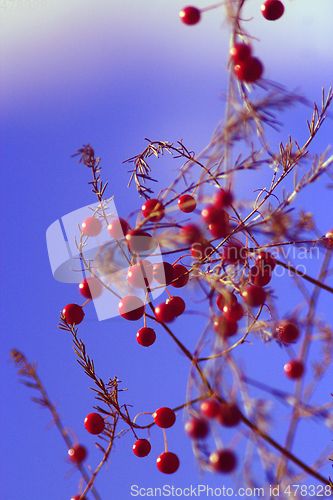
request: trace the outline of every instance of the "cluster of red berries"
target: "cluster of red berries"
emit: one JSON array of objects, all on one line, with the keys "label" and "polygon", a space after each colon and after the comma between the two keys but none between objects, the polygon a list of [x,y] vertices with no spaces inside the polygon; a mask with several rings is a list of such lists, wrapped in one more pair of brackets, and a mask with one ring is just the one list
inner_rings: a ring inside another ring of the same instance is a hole
[{"label": "cluster of red berries", "polygon": [[[298,327],[293,321],[285,320],[279,324],[277,328],[277,332],[278,338],[283,344],[288,344],[296,342],[298,340],[300,332]],[[302,361],[295,359],[288,362],[284,365],[284,371],[287,377],[293,379],[299,379],[303,374],[305,369]]]},{"label": "cluster of red berries", "polygon": [[[87,431],[91,434],[95,435],[99,434],[103,431],[105,427],[105,423],[103,417],[98,413],[91,413],[86,416],[84,421],[84,425]],[[73,464],[79,464],[83,462],[87,456],[87,450],[83,445],[79,444],[74,444],[68,451],[69,458]]]},{"label": "cluster of red berries", "polygon": [[230,49],[230,57],[233,64],[233,69],[236,76],[239,80],[248,83],[252,83],[258,80],[262,76],[263,70],[263,65],[259,59],[251,55],[252,50],[249,44],[241,43],[237,43]]},{"label": "cluster of red berries", "polygon": [[[254,83],[261,78],[263,71],[263,66],[260,60],[251,55],[251,49],[250,45],[243,43],[237,43],[230,49],[230,57],[233,64],[234,73],[239,80],[248,83]],[[280,18],[284,12],[284,6],[280,0],[266,0],[261,7],[261,11],[264,18],[270,21],[274,21]],[[195,7],[189,6],[183,9],[180,13],[181,20],[184,24],[191,25],[197,24],[201,18],[201,11]]]},{"label": "cluster of red berries", "polygon": [[[105,426],[104,420],[100,414],[96,413],[91,413],[86,416],[84,421],[84,425],[88,432],[95,435],[100,434],[104,430]],[[83,445],[79,444],[75,444],[69,449],[68,454],[70,461],[74,464],[79,465],[84,461],[87,456],[87,450]],[[72,497],[71,500],[78,500],[82,497],[79,494]],[[85,496],[81,500],[87,500]]]},{"label": "cluster of red berries", "polygon": [[[127,274],[127,281],[132,287],[147,290],[153,281],[165,286],[183,287],[188,283],[189,275],[185,266],[163,262],[153,265],[145,258],[130,267]],[[264,288],[270,281],[276,264],[272,255],[268,252],[262,252],[257,255],[255,265],[249,269],[249,283],[241,295],[248,307],[261,307],[265,302],[267,294]],[[210,232],[212,238],[225,238],[230,232],[228,208],[233,203],[233,196],[230,190],[219,189],[213,197],[213,203],[205,206],[201,211],[201,219]],[[216,306],[223,313],[215,317],[213,328],[224,339],[235,335],[238,330],[238,322],[244,315],[244,309],[233,293],[225,291],[217,297]],[[142,230],[131,230],[129,224],[124,219],[115,219],[108,226],[109,235],[118,240],[125,239],[130,251],[139,254],[152,248],[152,236]],[[199,261],[208,257],[215,252],[211,242],[205,239],[199,226],[195,224],[186,224],[181,228],[180,235],[184,242],[191,245],[191,255]],[[163,303],[158,304],[155,308],[155,318],[158,323],[170,323],[185,311],[185,302],[181,297],[171,296]],[[138,320],[144,315],[145,305],[141,298],[134,295],[127,295],[119,302],[118,309],[121,316],[125,319],[132,321]],[[224,265],[244,264],[247,257],[246,249],[237,241],[230,241],[218,252]],[[158,199],[149,199],[142,205],[143,218],[157,223],[165,216],[165,208]],[[87,278],[79,286],[80,293],[87,298],[97,298],[102,293],[102,286],[97,278]],[[84,318],[83,308],[77,304],[68,304],[63,310],[63,314],[68,324],[79,324]],[[156,341],[156,334],[154,329],[145,325],[137,331],[136,337],[139,344],[146,347],[150,346]],[[87,236],[98,235],[103,225],[94,217],[88,217],[82,224],[82,229]],[[178,198],[178,208],[185,213],[191,213],[197,208],[197,202],[193,196],[185,194]],[[298,378],[300,374],[299,362],[295,360],[285,366],[286,375],[291,378]],[[289,333],[283,334],[281,325],[279,337],[282,342],[288,343]],[[237,47],[238,54],[249,55],[243,44]],[[288,331],[288,326],[283,331]]]},{"label": "cluster of red berries", "polygon": [[[196,440],[206,438],[209,433],[209,427],[208,420],[213,419],[217,420],[222,425],[226,427],[235,427],[241,422],[241,414],[235,402],[219,404],[215,399],[207,399],[202,402],[200,406],[200,415],[192,416],[185,425],[185,431],[190,438]],[[209,457],[209,464],[214,472],[229,473],[236,469],[237,460],[233,451],[226,449],[220,449],[211,453]]]},{"label": "cluster of red berries", "polygon": [[[265,19],[272,21],[278,20],[282,16],[284,12],[284,8],[283,3],[279,0],[266,0],[261,7],[261,12]],[[188,6],[183,8],[179,15],[182,22],[187,25],[195,25],[200,21],[201,17],[201,11],[197,8],[192,6]],[[207,8],[204,10],[208,10]]]},{"label": "cluster of red berries", "polygon": [[[177,455],[168,451],[166,451],[159,455],[156,461],[157,468],[162,472],[166,474],[171,474],[176,472],[179,467],[179,459]],[[173,410],[167,407],[161,407],[154,412],[152,416],[156,425],[164,429],[172,427],[176,420],[176,416]],[[145,457],[151,452],[151,443],[146,439],[138,439],[133,446],[133,451],[136,456],[141,457]]]}]

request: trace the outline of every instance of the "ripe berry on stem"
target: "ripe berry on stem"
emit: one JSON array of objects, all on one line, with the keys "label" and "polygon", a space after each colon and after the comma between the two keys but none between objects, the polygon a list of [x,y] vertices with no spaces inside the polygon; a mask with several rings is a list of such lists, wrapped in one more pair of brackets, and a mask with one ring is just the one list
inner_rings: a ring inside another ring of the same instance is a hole
[{"label": "ripe berry on stem", "polygon": [[118,309],[119,313],[123,318],[131,321],[135,321],[139,319],[143,316],[144,312],[144,303],[139,297],[130,295],[131,296],[126,296],[122,298],[118,305]]},{"label": "ripe berry on stem", "polygon": [[96,236],[101,232],[102,228],[102,224],[100,220],[98,218],[94,217],[88,217],[83,221],[82,226],[82,231],[84,235],[89,236]]},{"label": "ripe berry on stem", "polygon": [[79,285],[79,290],[81,294],[82,295],[86,298],[96,298],[100,296],[103,290],[103,288],[99,280],[93,277],[89,278],[87,278],[82,281]]},{"label": "ripe berry on stem", "polygon": [[258,80],[262,76],[263,70],[263,66],[261,62],[258,58],[253,57],[249,57],[249,58],[243,61],[239,61],[234,67],[234,73],[238,79],[247,83],[252,83]]},{"label": "ripe berry on stem", "polygon": [[168,323],[173,322],[175,318],[174,309],[170,303],[165,302],[160,304],[156,306],[154,311],[157,321],[161,323]]},{"label": "ripe berry on stem", "polygon": [[145,457],[149,454],[151,450],[151,446],[150,442],[146,439],[139,439],[134,443],[133,447],[133,451],[136,456],[141,457]]},{"label": "ripe berry on stem", "polygon": [[138,254],[147,252],[152,250],[156,246],[156,242],[154,238],[148,233],[142,230],[130,230],[126,235],[126,240],[128,244],[130,252]]},{"label": "ripe berry on stem", "polygon": [[208,224],[217,223],[223,224],[223,225],[227,226],[229,222],[229,216],[227,212],[221,207],[218,207],[214,205],[207,205],[201,212],[201,216],[204,221]]},{"label": "ripe berry on stem", "polygon": [[137,288],[141,288],[145,289],[152,282],[153,278],[153,267],[151,263],[147,260],[142,260],[134,265],[129,267],[127,274],[127,279],[129,283],[133,286]]},{"label": "ripe berry on stem", "polygon": [[202,439],[206,437],[208,435],[209,431],[209,427],[207,423],[204,419],[195,418],[191,418],[190,420],[186,422],[185,427],[185,431],[187,435],[193,439]]},{"label": "ripe berry on stem", "polygon": [[215,238],[225,238],[230,232],[229,223],[225,224],[225,222],[221,221],[209,224],[208,228],[212,237]]},{"label": "ripe berry on stem", "polygon": [[243,43],[236,43],[230,50],[230,56],[234,64],[238,64],[239,62],[244,61],[250,57],[251,55],[251,49],[250,45]]},{"label": "ripe berry on stem", "polygon": [[225,305],[232,306],[236,305],[238,303],[237,298],[235,295],[229,292],[225,292],[218,295],[216,300],[216,304],[219,310],[223,311],[223,309]]},{"label": "ripe berry on stem", "polygon": [[67,323],[69,324],[73,324],[77,325],[77,324],[81,323],[84,317],[84,313],[82,307],[77,304],[69,304],[67,305],[66,305],[62,312],[63,316],[64,316]]},{"label": "ripe berry on stem", "polygon": [[160,262],[156,264],[155,264],[153,268],[153,276],[155,280],[159,283],[163,285],[168,285],[172,282],[175,277],[175,273],[174,268],[170,263],[166,262]]},{"label": "ripe berry on stem", "polygon": [[241,419],[241,414],[236,404],[234,403],[225,403],[220,405],[220,409],[218,414],[216,418],[220,424],[226,427],[233,427],[239,424],[239,423]]},{"label": "ripe berry on stem", "polygon": [[87,500],[86,497],[81,497],[81,495],[76,495],[72,497],[71,500]]},{"label": "ripe berry on stem", "polygon": [[277,328],[277,332],[279,337],[282,342],[286,343],[290,343],[294,342],[298,339],[299,335],[299,329],[296,324],[293,323],[289,321],[282,321],[278,327]]},{"label": "ripe berry on stem", "polygon": [[262,14],[266,20],[273,21],[274,21],[278,19],[283,16],[284,11],[284,7],[283,3],[279,0],[267,0],[262,4],[261,9]]},{"label": "ripe berry on stem", "polygon": [[183,10],[179,13],[182,22],[187,25],[192,25],[196,24],[200,21],[201,15],[200,10],[195,7],[191,6],[190,6],[183,8]]},{"label": "ripe berry on stem", "polygon": [[85,447],[79,444],[74,444],[73,447],[68,450],[69,459],[74,463],[78,464],[83,462],[87,455],[87,451]]},{"label": "ripe berry on stem", "polygon": [[94,434],[94,435],[99,434],[103,431],[105,427],[105,423],[103,417],[98,413],[91,413],[86,416],[86,417],[84,421],[84,425],[86,429],[89,433]]},{"label": "ripe berry on stem", "polygon": [[219,402],[214,399],[209,399],[202,401],[202,402],[200,406],[200,412],[206,417],[210,419],[215,418],[218,414],[220,410],[220,406]]},{"label": "ripe berry on stem", "polygon": [[242,305],[236,301],[236,303],[232,304],[228,304],[224,305],[223,310],[223,315],[227,320],[229,322],[236,322],[240,320],[244,315],[244,310]]},{"label": "ripe berry on stem", "polygon": [[155,424],[162,428],[170,428],[174,424],[176,420],[176,416],[173,410],[167,407],[162,407],[158,409],[152,414],[152,416],[155,422]]},{"label": "ripe berry on stem", "polygon": [[237,322],[233,322],[229,321],[222,315],[217,317],[216,316],[214,323],[213,322],[213,327],[216,333],[217,333],[223,338],[227,338],[232,336],[236,334],[238,330],[238,327]]},{"label": "ripe berry on stem", "polygon": [[[149,217],[149,220],[153,222],[157,222],[161,220],[164,216],[165,212],[164,213],[164,208],[162,204],[159,200],[155,199],[148,199],[142,206],[142,211],[143,215],[145,218]],[[154,212],[155,214],[156,215],[151,216]]]},{"label": "ripe berry on stem", "polygon": [[116,240],[120,240],[125,237],[128,232],[130,228],[127,222],[120,218],[119,219],[115,219],[110,222],[108,226],[108,230],[110,235]]},{"label": "ripe berry on stem", "polygon": [[257,307],[262,306],[265,302],[266,298],[266,294],[265,290],[261,287],[259,287],[250,285],[245,288],[245,289],[242,294],[242,296],[244,300],[249,307]]},{"label": "ripe berry on stem", "polygon": [[147,327],[143,327],[137,331],[136,337],[137,341],[141,346],[148,347],[154,343],[156,339],[156,335],[155,331],[151,328]]},{"label": "ripe berry on stem", "polygon": [[284,365],[284,371],[287,377],[293,379],[297,379],[301,377],[303,375],[304,371],[304,366],[302,362],[297,360],[293,360],[291,361],[290,361]]},{"label": "ripe berry on stem", "polygon": [[196,207],[196,200],[191,196],[186,194],[181,196],[178,200],[178,205],[179,209],[185,213],[190,213],[194,211]]},{"label": "ripe berry on stem", "polygon": [[262,252],[257,256],[256,261],[256,265],[258,266],[265,271],[270,270],[272,273],[276,266],[276,262],[273,256],[268,252]]},{"label": "ripe berry on stem", "polygon": [[272,274],[271,275],[271,270],[269,268],[265,269],[262,268],[258,265],[254,265],[256,266],[252,266],[250,270],[249,275],[250,280],[254,285],[263,287],[267,285],[271,280]]},{"label": "ripe berry on stem", "polygon": [[235,454],[230,450],[217,450],[210,454],[209,461],[211,465],[216,472],[226,473],[230,473],[236,468],[237,462]]},{"label": "ripe berry on stem", "polygon": [[[220,189],[215,193],[214,198],[214,205],[219,208],[224,208],[230,206],[233,201],[233,195],[230,191],[230,190],[227,191],[223,189]],[[250,47],[249,49],[249,55],[250,53]],[[249,46],[244,45],[246,46],[244,47],[249,47]],[[239,44],[242,45],[244,44]],[[244,48],[243,51],[244,53]]]},{"label": "ripe berry on stem", "polygon": [[189,280],[189,275],[187,271],[186,267],[180,264],[177,264],[173,266],[174,270],[174,277],[175,281],[171,283],[171,286],[178,288],[184,287],[188,282]]},{"label": "ripe berry on stem", "polygon": [[179,466],[179,460],[177,455],[171,452],[163,452],[157,459],[156,464],[157,462],[157,468],[162,472],[167,474],[171,474],[176,472],[178,470]]},{"label": "ripe berry on stem", "polygon": [[166,300],[166,303],[170,305],[173,309],[173,312],[176,317],[180,316],[185,310],[185,304],[184,300],[180,297],[176,296],[172,296]]}]

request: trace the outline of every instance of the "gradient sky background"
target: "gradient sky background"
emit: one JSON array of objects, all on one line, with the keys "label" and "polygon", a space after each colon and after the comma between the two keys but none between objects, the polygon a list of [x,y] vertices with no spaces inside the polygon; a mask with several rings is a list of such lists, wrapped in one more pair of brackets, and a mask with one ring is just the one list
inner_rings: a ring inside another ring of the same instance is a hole
[{"label": "gradient sky background", "polygon": [[[227,87],[227,60],[229,36],[222,9],[207,12],[198,26],[187,27],[180,22],[178,14],[184,4],[177,0],[159,1],[51,0],[32,2],[36,9],[29,12],[25,0],[21,11],[17,0],[1,2],[0,14],[1,86],[1,244],[2,264],[1,311],[2,327],[1,356],[1,498],[10,500],[33,499],[65,500],[77,493],[78,472],[64,479],[71,466],[65,460],[68,450],[55,427],[45,431],[51,415],[28,400],[34,392],[19,384],[15,367],[8,363],[10,349],[14,347],[38,363],[38,372],[66,425],[72,428],[89,451],[88,463],[94,467],[99,463],[100,453],[94,448],[94,438],[84,430],[83,420],[96,403],[88,380],[76,362],[70,336],[57,328],[59,312],[69,302],[83,302],[76,286],[55,281],[50,268],[45,239],[47,227],[62,216],[96,201],[88,185],[91,172],[69,156],[88,141],[102,159],[102,179],[109,182],[107,196],[114,195],[118,214],[124,217],[142,205],[133,185],[128,191],[128,166],[121,162],[146,148],[145,138],[175,142],[181,138],[189,149],[199,153],[209,141],[216,124],[224,115],[223,95]],[[161,406],[176,407],[184,402],[189,365],[162,330],[157,328],[158,340],[147,350],[137,344],[135,337],[138,326],[118,318],[98,322],[93,305],[89,303],[79,333],[95,363],[97,373],[105,380],[116,375],[128,391],[121,395],[121,402],[133,405],[132,416],[142,411],[153,411]],[[285,0],[285,15],[276,23],[265,22],[260,12],[261,1],[249,0],[244,11],[244,18],[253,18],[246,29],[259,40],[253,42],[254,52],[265,64],[265,78],[281,83],[289,90],[297,89],[310,100],[320,102],[322,87],[332,86],[333,46],[332,18],[333,8],[331,0]],[[145,459],[137,459],[132,452],[133,439],[130,432],[117,442],[109,467],[98,475],[96,487],[103,500],[130,499],[130,486],[153,487],[166,484],[183,487],[205,484],[215,487],[230,486],[230,477],[198,474],[188,438],[183,434],[183,414],[179,412],[175,426],[167,432],[169,450],[179,454],[181,466],[176,474],[167,477],[156,470],[155,459],[164,449],[161,429],[152,428],[152,453]],[[292,392],[295,384],[285,379],[281,369],[288,355],[275,345],[265,346],[255,339],[252,347],[245,345],[239,349],[239,359],[255,379],[270,380],[275,387]],[[298,204],[313,212],[321,235],[333,226],[332,214],[333,204],[327,176],[301,194]],[[331,441],[332,433],[319,421],[300,425],[300,435],[316,435],[315,451],[301,438],[295,442],[295,453],[310,464]],[[269,131],[269,139],[275,147],[291,133],[301,144],[307,137],[306,118],[311,118],[311,109],[299,106],[278,117],[289,124],[278,134]],[[288,279],[273,277],[272,287],[279,298],[279,312],[282,318],[301,300]],[[187,347],[193,348],[205,323],[204,319],[185,313],[174,326]],[[260,172],[239,179],[234,189],[237,198],[254,199],[253,189],[266,186],[270,177]],[[167,157],[160,163],[154,162],[153,176],[161,181],[154,193],[169,185],[179,164]],[[332,120],[328,119],[311,147],[313,153],[321,153],[332,141]],[[332,323],[331,296],[322,292],[318,309],[322,319]],[[332,378],[327,376],[313,401],[329,401],[333,389]],[[282,419],[272,433],[281,443],[286,420]],[[308,273],[315,276],[319,262],[308,262]],[[222,435],[227,445],[235,433],[229,429]],[[320,471],[325,477],[333,472],[328,462]],[[289,415],[289,408],[277,410],[279,416]],[[245,440],[236,449],[241,459]],[[178,294],[187,299],[187,292],[181,288]],[[266,395],[253,389],[253,397]],[[203,0],[198,7],[211,5]],[[197,308],[189,301],[188,310]]]}]

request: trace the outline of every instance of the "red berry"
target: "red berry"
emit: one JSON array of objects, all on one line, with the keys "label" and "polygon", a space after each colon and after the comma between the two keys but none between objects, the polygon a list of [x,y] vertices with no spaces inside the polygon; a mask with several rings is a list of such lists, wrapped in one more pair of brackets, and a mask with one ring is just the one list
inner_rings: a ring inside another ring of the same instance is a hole
[{"label": "red berry", "polygon": [[98,413],[91,413],[86,416],[84,423],[86,429],[89,433],[94,434],[94,435],[99,434],[103,431],[105,427],[105,423],[103,417]]},{"label": "red berry", "polygon": [[85,447],[79,444],[74,444],[73,447],[68,450],[69,459],[74,463],[78,464],[83,462],[87,455],[87,451]]},{"label": "red berry", "polygon": [[203,240],[202,242],[197,242],[192,244],[191,249],[191,254],[195,259],[200,260],[205,258],[209,255],[212,254],[213,249],[214,250],[212,246],[207,240]]},{"label": "red berry", "polygon": [[132,321],[138,320],[143,316],[144,312],[144,305],[142,301],[139,297],[133,296],[125,296],[119,303],[118,308],[119,314],[125,319]]},{"label": "red berry", "polygon": [[183,9],[179,14],[182,22],[187,25],[192,25],[196,24],[200,21],[201,15],[200,10],[195,7],[191,6],[188,6]]},{"label": "red berry", "polygon": [[135,455],[139,457],[143,457],[147,456],[150,452],[151,450],[151,446],[150,442],[146,439],[139,439],[134,443],[133,447],[133,451]]},{"label": "red berry", "polygon": [[230,190],[226,191],[222,189],[220,189],[215,193],[214,200],[214,205],[219,208],[224,208],[230,206],[233,201],[233,196]]},{"label": "red berry", "polygon": [[191,244],[199,241],[202,239],[202,235],[200,230],[196,225],[192,224],[188,224],[183,226],[180,230],[180,236],[185,243],[187,244]]},{"label": "red berry", "polygon": [[264,304],[266,299],[266,294],[265,290],[261,287],[253,286],[247,286],[245,290],[243,291],[242,296],[244,300],[249,307],[258,307]]},{"label": "red berry", "polygon": [[194,211],[196,207],[196,200],[191,196],[186,194],[181,196],[178,200],[178,205],[179,209],[185,213],[190,213]]},{"label": "red berry", "polygon": [[165,303],[161,303],[155,307],[155,311],[154,311],[157,321],[161,323],[168,323],[172,322],[175,318],[174,310],[171,304]]},{"label": "red berry", "polygon": [[184,287],[187,283],[189,279],[189,275],[187,272],[187,268],[182,265],[178,264],[173,266],[175,275],[174,277],[175,281],[171,283],[171,286],[178,288]]},{"label": "red berry", "polygon": [[82,231],[84,235],[89,236],[96,236],[101,232],[102,228],[102,224],[100,220],[98,218],[94,217],[88,217],[83,221],[82,226]]},{"label": "red berry", "polygon": [[81,495],[76,495],[72,497],[71,500],[87,500],[86,497],[81,497]]},{"label": "red berry", "polygon": [[89,278],[87,278],[82,281],[79,285],[79,290],[82,295],[87,298],[96,298],[100,296],[103,290],[103,288],[99,280],[93,277]]},{"label": "red berry", "polygon": [[223,315],[227,320],[229,322],[236,322],[240,320],[244,315],[244,310],[242,306],[242,305],[237,302],[233,304],[226,304],[223,308]]},{"label": "red berry", "polygon": [[326,241],[324,243],[326,248],[331,249],[333,249],[333,229],[330,229],[325,235]]},{"label": "red berry", "polygon": [[207,399],[202,402],[200,406],[200,410],[203,415],[209,419],[214,418],[217,416],[220,410],[220,404],[214,399]]},{"label": "red berry", "polygon": [[153,268],[153,275],[155,280],[159,283],[163,285],[168,285],[172,282],[175,277],[175,273],[174,268],[172,265],[167,262],[160,262],[156,264],[155,264]]},{"label": "red berry", "polygon": [[[161,220],[164,216],[164,208],[162,204],[159,200],[155,199],[148,199],[142,206],[142,211],[143,215],[145,218],[149,217],[149,220],[153,222],[157,222]],[[155,213],[155,215],[151,216],[149,215],[153,213]]]},{"label": "red berry", "polygon": [[148,233],[142,230],[130,230],[126,235],[126,240],[128,244],[130,252],[138,254],[147,252],[152,251],[155,246],[156,248],[156,240]]},{"label": "red berry", "polygon": [[156,334],[154,330],[152,328],[146,327],[141,327],[143,328],[139,329],[136,335],[137,342],[142,346],[147,347],[151,345],[155,342],[156,338]]},{"label": "red berry", "polygon": [[130,229],[128,223],[124,220],[120,218],[118,219],[112,220],[108,226],[108,230],[110,235],[116,240],[120,240],[125,237],[128,232]]},{"label": "red berry", "polygon": [[173,309],[173,312],[176,317],[182,315],[185,310],[185,304],[184,300],[180,297],[176,296],[172,296],[166,300],[166,303],[170,305]]},{"label": "red berry", "polygon": [[254,285],[262,287],[267,285],[271,280],[272,275],[270,269],[268,268],[265,270],[260,267],[261,266],[255,265],[250,269],[249,276],[250,280]]},{"label": "red berry", "polygon": [[292,379],[297,379],[301,377],[303,375],[304,371],[304,366],[302,362],[297,360],[294,360],[290,361],[284,365],[284,371],[287,377],[291,378]]},{"label": "red berry", "polygon": [[229,223],[226,224],[224,221],[218,221],[220,222],[211,223],[208,227],[212,237],[217,238],[225,238],[230,232]]},{"label": "red berry", "polygon": [[229,216],[227,212],[222,208],[218,207],[214,205],[207,205],[201,212],[201,216],[204,221],[208,224],[215,223],[219,223],[224,225],[227,226],[229,222]]},{"label": "red berry", "polygon": [[214,330],[223,338],[227,338],[232,336],[236,334],[238,330],[238,327],[237,322],[233,322],[229,321],[222,315],[218,317],[216,317],[216,318],[213,325]]},{"label": "red berry", "polygon": [[257,81],[262,75],[263,71],[263,66],[261,62],[258,58],[250,57],[244,61],[239,61],[234,67],[234,71],[238,79],[245,82],[250,83]]},{"label": "red berry", "polygon": [[217,450],[210,454],[209,461],[211,465],[216,472],[227,473],[232,472],[235,468],[237,464],[236,456],[232,451],[228,450]]},{"label": "red berry", "polygon": [[284,321],[280,323],[280,324],[277,328],[278,335],[281,341],[285,343],[290,343],[294,342],[298,339],[299,335],[299,330],[297,326],[293,323],[288,321]]},{"label": "red berry", "polygon": [[226,292],[222,294],[217,295],[216,304],[219,310],[223,311],[224,306],[228,305],[229,306],[233,306],[237,304],[238,303],[237,298],[235,295],[229,292]]},{"label": "red berry", "polygon": [[257,266],[258,266],[265,271],[270,270],[272,273],[276,266],[276,262],[273,256],[268,252],[262,252],[257,256],[256,261]]},{"label": "red berry", "polygon": [[241,420],[241,414],[236,404],[234,403],[225,403],[220,405],[220,410],[217,416],[217,419],[220,424],[226,427],[233,427],[237,425],[238,425]]},{"label": "red berry", "polygon": [[62,312],[63,316],[64,316],[67,323],[69,324],[73,324],[77,325],[77,324],[81,323],[84,317],[84,313],[82,307],[77,304],[69,304],[67,305],[66,305]]},{"label": "red berry", "polygon": [[177,471],[179,467],[179,460],[177,455],[171,452],[163,452],[157,459],[156,464],[157,462],[157,468],[162,472],[167,474],[171,474]]},{"label": "red berry", "polygon": [[136,264],[132,266],[128,269],[127,276],[128,281],[132,286],[145,289],[152,282],[153,278],[153,268],[151,263],[147,260],[141,260]]},{"label": "red berry", "polygon": [[247,59],[251,56],[251,46],[244,43],[236,43],[230,50],[230,56],[235,65],[236,64]]},{"label": "red berry", "polygon": [[162,428],[168,428],[172,427],[176,420],[176,416],[173,410],[167,407],[161,407],[154,412],[152,416],[155,422],[155,424]]},{"label": "red berry", "polygon": [[261,7],[261,11],[264,18],[270,21],[274,21],[278,19],[283,15],[284,11],[284,6],[280,0],[268,0],[264,2],[264,3]]},{"label": "red berry", "polygon": [[188,436],[194,439],[202,439],[206,437],[208,435],[209,431],[209,427],[205,420],[196,418],[191,418],[185,425],[185,431]]},{"label": "red berry", "polygon": [[223,261],[227,264],[241,264],[245,261],[247,254],[245,247],[244,247],[237,242],[231,243],[231,242],[226,245],[222,247],[222,257]]}]

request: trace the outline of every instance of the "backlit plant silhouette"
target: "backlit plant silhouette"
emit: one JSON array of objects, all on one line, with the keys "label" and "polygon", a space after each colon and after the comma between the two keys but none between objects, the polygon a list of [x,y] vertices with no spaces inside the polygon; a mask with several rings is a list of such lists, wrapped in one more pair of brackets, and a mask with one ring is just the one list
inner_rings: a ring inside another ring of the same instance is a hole
[{"label": "backlit plant silhouette", "polygon": [[[133,452],[140,458],[152,453],[149,429],[153,426],[162,427],[165,438],[165,449],[156,454],[157,466],[162,473],[171,474],[182,471],[176,448],[169,450],[167,444],[167,429],[173,425],[182,425],[175,416],[186,412],[185,432],[192,441],[194,454],[199,467],[208,473],[239,474],[246,488],[257,485],[256,472],[261,469],[262,486],[280,487],[280,498],[331,495],[331,479],[320,474],[320,467],[330,459],[330,443],[325,443],[326,449],[320,448],[310,465],[294,454],[293,443],[302,419],[318,418],[321,424],[332,428],[331,394],[318,406],[309,402],[318,384],[327,374],[332,362],[332,327],[316,315],[319,292],[333,293],[333,289],[326,284],[333,245],[333,231],[326,227],[323,237],[310,213],[291,211],[299,193],[325,173],[332,179],[333,157],[326,152],[316,157],[310,157],[309,147],[323,123],[333,96],[332,90],[322,91],[322,103],[314,105],[309,115],[307,140],[302,144],[290,136],[288,142],[272,146],[266,139],[267,126],[279,129],[276,113],[294,105],[309,105],[306,99],[265,79],[265,63],[254,56],[250,34],[245,30],[241,12],[246,0],[228,0],[209,8],[185,7],[179,16],[187,26],[205,21],[204,11],[223,8],[231,33],[228,67],[229,80],[225,119],[218,124],[208,146],[199,154],[188,150],[183,142],[149,141],[145,151],[125,161],[131,165],[129,187],[136,186],[139,204],[137,216],[118,218],[108,210],[109,199],[104,197],[107,185],[102,183],[100,160],[89,143],[78,151],[79,162],[90,169],[92,177],[90,184],[99,204],[88,219],[79,222],[79,237],[76,243],[86,275],[78,290],[87,300],[82,306],[77,296],[69,305],[62,304],[59,327],[72,335],[77,361],[93,383],[97,404],[84,421],[87,431],[98,436],[97,446],[101,451],[101,461],[91,474],[83,467],[86,449],[74,440],[64,427],[37,374],[35,364],[30,364],[18,350],[12,350],[12,356],[26,384],[41,393],[36,401],[49,409],[69,449],[69,458],[78,468],[86,484],[74,498],[83,500],[88,491],[98,500],[96,477],[108,459],[116,437],[128,430],[133,433]],[[164,329],[189,361],[189,375],[185,401],[181,406],[157,408],[154,414],[143,408],[142,413],[151,413],[151,423],[143,426],[126,404],[118,402],[119,382],[114,373],[104,382],[98,375],[98,359],[94,364],[79,336],[79,328],[85,328],[84,307],[90,300],[108,292],[119,299],[119,314],[127,321],[132,321],[140,346],[148,348],[155,342],[159,329]],[[256,372],[245,369],[236,362],[237,350],[259,338],[272,350],[274,344],[285,351],[285,365],[264,383]],[[177,337],[177,318],[187,311],[186,300],[178,296],[178,289],[186,288],[201,306],[200,311],[207,320],[204,331],[196,331],[197,346],[191,350]],[[289,317],[281,317],[272,279],[277,269],[283,269],[299,292],[302,302]],[[289,419],[284,421],[285,441],[279,442],[271,436],[272,421],[268,401],[250,398],[249,389],[254,386],[261,389],[267,398],[290,407]],[[241,181],[244,172],[265,169],[272,173],[269,187],[259,186],[251,203],[237,198],[234,184]],[[167,154],[180,163],[178,174],[169,186],[161,185],[158,193],[149,159]],[[318,277],[311,276],[283,251],[290,246],[313,254],[321,261]],[[87,239],[97,237],[102,230],[109,232],[111,242],[99,247],[94,260],[84,256]],[[267,0],[262,7],[263,18],[274,22],[287,13],[279,0]],[[116,281],[102,279],[121,269],[115,255],[131,268]],[[169,297],[163,302],[151,301],[151,293],[161,287],[166,289]],[[280,376],[290,378],[289,394],[277,389]],[[153,264],[149,258],[158,244],[164,261]],[[321,348],[312,355],[311,346],[315,341]],[[303,484],[298,491],[288,485]],[[305,382],[306,373],[311,373],[311,379]]]}]

